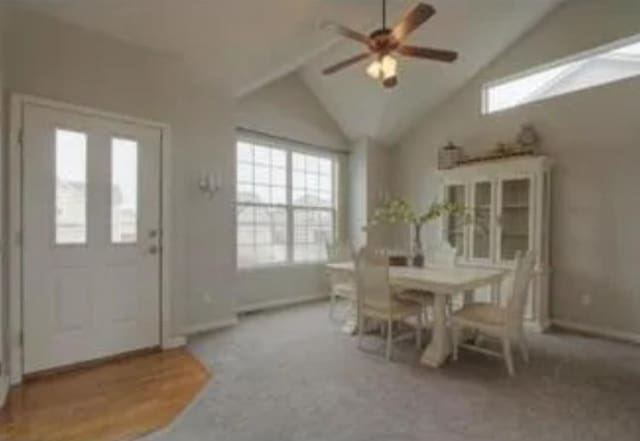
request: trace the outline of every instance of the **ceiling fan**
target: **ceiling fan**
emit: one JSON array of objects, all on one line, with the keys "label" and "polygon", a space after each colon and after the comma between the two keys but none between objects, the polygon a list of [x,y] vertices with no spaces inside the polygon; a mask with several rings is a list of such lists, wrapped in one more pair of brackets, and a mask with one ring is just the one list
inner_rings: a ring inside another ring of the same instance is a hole
[{"label": "ceiling fan", "polygon": [[398,54],[403,56],[451,63],[457,59],[458,54],[452,51],[407,45],[404,42],[408,36],[436,13],[435,7],[424,3],[420,3],[410,10],[393,29],[387,28],[387,15],[386,0],[382,0],[382,28],[375,30],[368,36],[336,23],[326,23],[325,26],[331,28],[342,36],[361,43],[367,46],[368,52],[360,54],[324,69],[322,74],[330,75],[352,65],[372,57],[376,58],[367,68],[367,74],[373,78],[380,81],[385,88],[391,88],[397,85],[397,61],[391,54]]}]

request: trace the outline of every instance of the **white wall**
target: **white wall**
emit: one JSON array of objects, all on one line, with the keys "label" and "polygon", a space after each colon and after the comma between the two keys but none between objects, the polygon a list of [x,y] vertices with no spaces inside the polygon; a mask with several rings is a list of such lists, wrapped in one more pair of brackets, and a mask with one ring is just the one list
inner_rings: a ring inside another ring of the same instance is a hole
[{"label": "white wall", "polygon": [[[0,254],[0,363],[3,367],[0,371],[0,383],[2,376],[7,375],[6,364],[4,361],[8,359],[8,341],[6,341],[8,320],[7,311],[8,302],[6,276],[6,264],[5,241],[6,236],[5,229],[6,226],[4,220],[6,217],[5,197],[6,193],[5,172],[3,164],[5,164],[6,156],[4,145],[4,135],[5,117],[4,104],[2,98],[4,91],[4,69],[5,65],[4,50],[5,7],[0,5],[0,243],[2,243],[3,250]],[[3,399],[2,392],[2,388],[0,385],[0,403]]]},{"label": "white wall", "polygon": [[349,238],[356,250],[367,244],[367,234],[363,229],[367,222],[368,216],[368,191],[367,187],[368,183],[368,172],[367,156],[368,140],[364,138],[353,144],[349,158],[349,172],[350,176],[349,201]]},{"label": "white wall", "polygon": [[245,128],[277,136],[305,142],[317,146],[340,151],[345,151],[348,147],[348,143],[337,124],[326,111],[297,74],[293,73],[277,80],[239,99],[236,110],[236,116],[237,124]]},{"label": "white wall", "polygon": [[[236,107],[237,124],[244,128],[282,137],[341,152],[346,151],[347,143],[340,129],[297,75],[292,73],[240,99]],[[241,271],[235,293],[236,307],[240,310],[249,310],[283,302],[293,302],[323,295],[327,292],[327,283],[323,265],[297,265],[290,267],[276,267],[246,270]],[[338,153],[341,172],[339,178],[339,235],[344,237],[347,212],[346,198],[348,177],[346,159],[346,154]]]},{"label": "white wall", "polygon": [[356,249],[366,245],[377,247],[388,247],[389,227],[382,225],[363,230],[376,209],[386,198],[389,194],[390,182],[390,150],[384,146],[368,138],[362,138],[352,145],[349,161],[350,183],[349,203],[350,207],[349,228],[350,239]]},{"label": "white wall", "polygon": [[[233,292],[236,275],[232,257],[234,252],[233,219],[234,139],[233,100],[224,88],[196,86],[178,59],[149,51],[33,13],[14,11],[7,21],[6,50],[7,61],[5,85],[9,92],[24,93],[168,123],[173,129],[173,230],[169,232],[173,244],[171,268],[175,331],[179,332],[186,327],[204,324],[233,317]],[[201,196],[196,186],[198,174],[204,169],[215,169],[224,175],[223,190],[211,201]]]},{"label": "white wall", "polygon": [[638,165],[640,161],[640,123],[640,78],[631,79],[487,116],[480,115],[481,84],[636,33],[640,33],[640,3],[636,0],[569,0],[540,24],[536,29],[507,51],[445,104],[424,118],[424,122],[408,135],[395,153],[394,189],[414,202],[425,205],[438,195],[434,175],[438,149],[451,139],[469,152],[488,150],[498,141],[512,140],[522,123],[533,123],[544,137],[544,151],[558,161],[554,176],[552,210],[552,317],[590,326],[640,334],[640,235],[637,228],[640,206]]}]

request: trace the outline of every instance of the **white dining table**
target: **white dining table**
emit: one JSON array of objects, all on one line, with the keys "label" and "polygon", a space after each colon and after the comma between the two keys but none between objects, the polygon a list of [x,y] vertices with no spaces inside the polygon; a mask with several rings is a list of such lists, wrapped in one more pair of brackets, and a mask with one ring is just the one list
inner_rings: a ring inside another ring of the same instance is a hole
[{"label": "white dining table", "polygon": [[[424,268],[406,267],[389,267],[389,284],[396,289],[409,289],[430,292],[434,294],[434,310],[432,338],[421,357],[421,363],[433,367],[440,367],[447,359],[452,351],[450,331],[447,325],[446,308],[448,297],[466,293],[487,286],[498,288],[508,271],[502,270],[470,267],[452,266],[440,266],[427,264]],[[340,262],[326,264],[328,271],[354,274],[355,268],[353,262]]]}]

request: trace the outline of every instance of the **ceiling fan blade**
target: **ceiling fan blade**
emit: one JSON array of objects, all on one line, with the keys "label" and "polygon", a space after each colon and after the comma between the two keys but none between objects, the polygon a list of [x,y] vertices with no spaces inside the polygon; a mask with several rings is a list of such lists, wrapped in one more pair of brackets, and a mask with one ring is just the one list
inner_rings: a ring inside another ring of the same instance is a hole
[{"label": "ceiling fan blade", "polygon": [[400,54],[406,56],[452,63],[458,58],[458,53],[453,51],[444,50],[422,47],[402,45],[395,50]]},{"label": "ceiling fan blade", "polygon": [[364,53],[350,58],[334,65],[324,69],[323,72],[324,75],[328,75],[350,66],[357,63],[370,57],[372,55],[369,53]]},{"label": "ceiling fan blade", "polygon": [[355,31],[340,24],[333,22],[325,22],[322,26],[323,28],[332,29],[340,35],[349,39],[357,41],[366,45],[369,45],[370,40],[369,37],[359,32]]},{"label": "ceiling fan blade", "polygon": [[406,14],[398,24],[393,28],[392,35],[396,42],[401,42],[411,33],[436,13],[436,12],[433,6],[423,3],[419,3],[416,7]]}]

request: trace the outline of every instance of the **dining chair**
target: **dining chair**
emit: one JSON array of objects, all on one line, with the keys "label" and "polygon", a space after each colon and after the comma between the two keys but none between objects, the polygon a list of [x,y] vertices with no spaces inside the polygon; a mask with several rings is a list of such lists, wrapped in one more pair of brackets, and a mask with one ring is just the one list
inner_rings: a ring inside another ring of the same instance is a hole
[{"label": "dining chair", "polygon": [[423,327],[422,316],[422,308],[420,304],[400,299],[394,295],[389,282],[389,258],[376,255],[370,248],[364,247],[359,252],[356,261],[356,287],[358,322],[358,347],[362,348],[362,341],[367,319],[374,319],[386,325],[386,348],[385,355],[387,360],[391,359],[394,341],[394,323],[406,323],[407,319],[415,317],[415,339],[417,348],[421,348],[421,331]]},{"label": "dining chair", "polygon": [[[356,289],[353,277],[350,274],[329,272],[330,292],[330,302],[329,317],[334,319],[336,304],[338,299],[344,299],[353,302],[356,300]],[[346,242],[326,242],[327,262],[334,263],[350,261],[354,261],[355,256],[355,252],[350,244]]]},{"label": "dining chair", "polygon": [[[513,376],[515,372],[514,362],[511,347],[512,343],[517,342],[520,348],[522,356],[525,362],[529,362],[529,354],[524,329],[524,318],[530,282],[533,278],[535,261],[534,252],[530,251],[523,256],[519,251],[515,259],[515,266],[509,296],[504,306],[487,303],[471,303],[464,306],[453,314],[451,318],[451,323],[453,343],[453,359],[457,361],[459,348],[461,347],[497,357],[504,358],[509,375]],[[462,331],[466,329],[473,330],[485,336],[499,339],[502,343],[502,354],[481,347],[477,345],[466,344],[461,342]]]},{"label": "dining chair", "polygon": [[[435,247],[428,247],[426,264],[431,266],[450,267],[454,267],[457,257],[457,250],[444,240]],[[428,291],[418,290],[413,289],[403,291],[398,293],[398,297],[407,300],[413,301],[421,304],[424,310],[424,323],[427,324],[427,320],[429,309],[433,307],[434,298],[432,293]],[[452,310],[450,299],[448,297],[447,310],[449,316]]]}]

